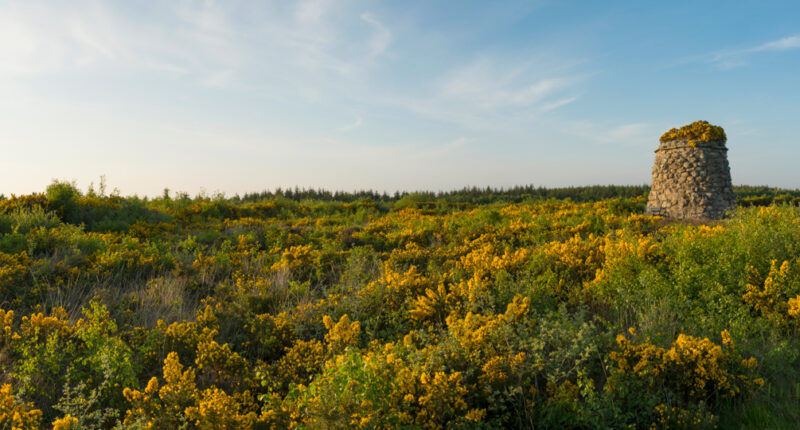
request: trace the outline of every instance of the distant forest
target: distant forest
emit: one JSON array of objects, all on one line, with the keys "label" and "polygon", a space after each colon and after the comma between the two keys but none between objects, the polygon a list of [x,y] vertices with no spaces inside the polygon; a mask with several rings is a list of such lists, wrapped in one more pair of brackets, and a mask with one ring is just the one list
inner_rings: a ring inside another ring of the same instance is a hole
[{"label": "distant forest", "polygon": [[[649,185],[597,185],[550,188],[532,185],[516,186],[510,188],[470,187],[448,191],[406,191],[389,193],[372,190],[362,190],[349,192],[295,187],[229,196],[218,193],[211,195],[201,193],[193,197],[185,192],[171,192],[166,188],[162,196],[155,198],[132,196],[122,197],[116,189],[109,197],[104,192],[98,193],[91,186],[86,193],[81,192],[73,182],[55,181],[48,189],[48,194],[66,194],[71,198],[83,197],[92,198],[111,198],[118,201],[127,199],[127,203],[141,204],[145,203],[149,206],[177,208],[204,201],[224,202],[229,205],[234,205],[279,200],[310,203],[319,202],[354,203],[352,202],[373,203],[386,210],[414,207],[479,205],[497,203],[530,203],[551,200],[566,200],[578,203],[593,202],[617,198],[628,199],[647,195],[650,189]],[[739,206],[766,206],[776,203],[800,204],[800,189],[787,189],[765,186],[738,185],[733,187]],[[9,199],[4,194],[0,194],[0,201]]]},{"label": "distant forest", "polygon": [[[598,185],[550,188],[530,185],[507,188],[492,188],[466,187],[459,190],[432,192],[433,191],[383,193],[371,190],[351,192],[298,188],[248,193],[241,197],[233,196],[232,201],[253,202],[272,199],[279,197],[297,201],[329,201],[350,202],[359,201],[388,202],[409,201],[428,202],[433,201],[477,204],[500,203],[517,203],[529,201],[558,200],[570,200],[574,202],[590,202],[616,198],[630,198],[648,194],[650,189],[649,185]],[[766,186],[734,185],[734,192],[740,205],[749,206],[758,206],[784,202],[800,202],[800,189],[792,190]]]}]

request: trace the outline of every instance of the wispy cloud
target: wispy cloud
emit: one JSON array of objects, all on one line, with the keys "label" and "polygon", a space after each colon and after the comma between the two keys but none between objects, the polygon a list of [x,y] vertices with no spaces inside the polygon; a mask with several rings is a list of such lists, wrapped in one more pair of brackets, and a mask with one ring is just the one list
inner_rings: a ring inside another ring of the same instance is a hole
[{"label": "wispy cloud", "polygon": [[[139,68],[181,79],[189,79],[201,85],[220,86],[259,86],[266,82],[293,81],[298,85],[307,84],[315,76],[319,79],[330,79],[326,71],[343,78],[352,79],[367,71],[389,48],[393,39],[391,30],[372,13],[337,7],[341,3],[324,0],[310,0],[289,5],[191,1],[147,5],[139,9],[134,20],[122,7],[91,1],[76,1],[78,5],[8,0],[0,5],[0,78],[39,76],[90,66],[115,67],[129,71]],[[359,23],[362,29],[352,34]]]},{"label": "wispy cloud", "polygon": [[513,66],[509,68],[507,64],[498,63],[483,59],[466,66],[455,69],[441,79],[440,90],[440,96],[474,104],[485,109],[493,109],[511,106],[528,106],[536,103],[567,85],[567,80],[560,77],[545,77],[535,76],[522,66]]},{"label": "wispy cloud", "polygon": [[723,68],[733,68],[743,66],[749,64],[750,57],[756,54],[766,52],[779,52],[800,49],[800,34],[790,36],[742,49],[732,49],[719,51],[706,56],[704,60]]},{"label": "wispy cloud", "polygon": [[123,11],[99,2],[78,2],[76,6],[33,2],[18,2],[11,0],[0,5],[0,55],[4,60],[0,66],[0,79],[11,77],[32,77],[58,74],[66,71],[96,67],[126,70],[153,70],[174,76],[191,77],[200,82],[240,64],[240,49],[236,48],[234,27],[228,20],[226,11],[211,7],[211,3],[196,7],[190,7],[184,1],[163,11],[155,7],[147,13],[166,15],[164,20],[148,19],[137,21],[129,19]]},{"label": "wispy cloud", "polygon": [[120,53],[119,41],[109,25],[101,25],[108,16],[103,7],[94,8],[83,15],[69,9],[61,10],[31,3],[11,1],[0,6],[0,58],[4,58],[0,65],[0,77],[9,76],[14,77],[34,75],[92,64],[99,60],[118,57]]},{"label": "wispy cloud", "polygon": [[374,32],[369,42],[370,52],[371,57],[375,57],[383,53],[387,48],[391,42],[392,38],[392,33],[388,28],[376,19],[369,13],[365,12],[360,15],[361,19],[373,28]]},{"label": "wispy cloud", "polygon": [[325,0],[306,0],[288,4],[221,2],[188,0],[172,3],[151,4],[137,10],[136,19],[118,5],[78,0],[79,6],[11,0],[0,4],[0,78],[42,77],[80,68],[102,67],[103,72],[145,73],[157,79],[178,80],[202,87],[260,92],[278,100],[314,104],[339,102],[344,97],[366,106],[400,107],[409,112],[431,119],[475,127],[498,127],[517,118],[524,122],[539,113],[553,110],[577,100],[574,89],[583,80],[570,70],[573,63],[549,56],[525,55],[524,59],[483,55],[470,62],[458,64],[451,57],[427,71],[427,77],[373,89],[364,84],[377,76],[371,72],[399,57],[392,55],[392,48],[414,28],[412,23],[395,32],[381,19],[382,12],[366,10],[362,3]]},{"label": "wispy cloud", "polygon": [[787,37],[774,41],[768,42],[762,45],[756,47],[752,49],[753,52],[766,51],[781,51],[800,48],[800,35],[796,35]]},{"label": "wispy cloud", "polygon": [[585,77],[573,69],[576,62],[547,56],[530,60],[519,61],[514,59],[482,57],[470,63],[451,68],[441,73],[431,86],[420,93],[412,95],[404,94],[395,96],[390,102],[398,104],[419,115],[436,120],[454,123],[472,130],[509,130],[516,127],[528,128],[531,122],[544,112],[550,111],[578,100],[576,93],[585,81]]},{"label": "wispy cloud", "polygon": [[353,130],[361,126],[363,122],[362,118],[361,117],[357,117],[354,122],[345,125],[340,127],[336,128],[336,131],[341,132],[345,132]]},{"label": "wispy cloud", "polygon": [[333,2],[329,0],[304,0],[296,3],[296,7],[294,11],[294,16],[297,21],[314,25],[319,24],[324,16],[335,6]]},{"label": "wispy cloud", "polygon": [[572,97],[569,97],[554,101],[554,102],[546,104],[541,107],[541,110],[545,112],[554,110],[574,102],[578,99],[577,95]]}]

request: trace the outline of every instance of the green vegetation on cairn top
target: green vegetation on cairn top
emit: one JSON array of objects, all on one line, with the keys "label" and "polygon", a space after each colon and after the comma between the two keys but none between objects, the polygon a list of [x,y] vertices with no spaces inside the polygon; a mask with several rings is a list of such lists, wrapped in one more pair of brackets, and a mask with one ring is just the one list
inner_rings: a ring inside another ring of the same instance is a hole
[{"label": "green vegetation on cairn top", "polygon": [[678,129],[673,128],[663,134],[660,138],[660,142],[665,142],[675,140],[686,140],[689,145],[694,147],[701,142],[720,142],[724,144],[727,140],[723,127],[710,124],[709,122],[700,120],[684,126]]}]

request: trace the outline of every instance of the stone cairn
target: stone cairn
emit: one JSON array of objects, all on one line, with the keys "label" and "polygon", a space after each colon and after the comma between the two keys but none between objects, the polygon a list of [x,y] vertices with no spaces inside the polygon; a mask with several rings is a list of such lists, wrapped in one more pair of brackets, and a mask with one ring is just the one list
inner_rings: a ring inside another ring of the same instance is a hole
[{"label": "stone cairn", "polygon": [[660,145],[655,151],[656,155],[652,175],[652,183],[645,214],[682,219],[718,219],[735,206],[735,197],[733,193],[729,164],[727,158],[726,137],[723,129],[702,120],[677,129],[673,129],[662,135]]}]

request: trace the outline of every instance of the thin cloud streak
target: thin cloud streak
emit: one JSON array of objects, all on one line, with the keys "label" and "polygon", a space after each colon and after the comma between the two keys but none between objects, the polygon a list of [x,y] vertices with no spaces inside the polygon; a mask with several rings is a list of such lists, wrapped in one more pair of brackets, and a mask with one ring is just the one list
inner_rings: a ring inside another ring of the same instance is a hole
[{"label": "thin cloud streak", "polygon": [[727,50],[716,52],[705,57],[705,61],[713,63],[722,68],[733,68],[749,65],[749,58],[754,54],[766,52],[780,52],[800,49],[800,35],[793,35],[748,48],[733,50]]},{"label": "thin cloud streak", "polygon": [[365,12],[360,15],[360,18],[372,27],[374,31],[374,33],[369,42],[370,50],[370,57],[376,57],[385,52],[392,40],[392,34],[387,27],[373,17],[370,13]]},{"label": "thin cloud streak", "polygon": [[795,36],[786,37],[775,41],[769,42],[757,47],[752,49],[753,52],[770,51],[783,51],[787,50],[800,48],[800,35],[793,35]]},{"label": "thin cloud streak", "polygon": [[[148,13],[177,19],[180,25],[169,25],[169,20],[137,22],[126,19],[123,13],[98,3],[86,3],[80,15],[71,16],[68,9],[50,6],[33,7],[23,2],[11,2],[1,8],[0,32],[12,33],[14,43],[0,44],[0,54],[9,60],[0,69],[0,80],[9,73],[24,76],[55,74],[84,65],[103,65],[127,71],[139,68],[206,88],[258,90],[287,99],[298,98],[314,103],[344,94],[367,105],[404,106],[409,111],[435,120],[474,125],[489,119],[495,123],[498,116],[508,119],[518,116],[528,119],[538,111],[547,111],[576,101],[561,94],[581,81],[562,72],[569,64],[556,58],[544,58],[544,66],[537,60],[480,59],[470,64],[440,71],[431,83],[420,82],[417,88],[395,92],[365,90],[361,83],[371,68],[388,53],[395,39],[393,32],[371,12],[334,14],[334,2],[319,0],[309,0],[284,9],[270,6],[233,6],[229,4],[190,1],[149,9]],[[344,32],[353,27],[353,19],[365,24],[366,37],[344,39]],[[42,55],[42,47],[50,47],[52,56]],[[29,47],[19,41],[32,41]],[[56,18],[63,16],[65,25]]]},{"label": "thin cloud streak", "polygon": [[570,97],[558,100],[554,102],[543,105],[541,108],[542,111],[547,112],[554,110],[567,105],[576,101],[579,97],[575,96],[574,97]]},{"label": "thin cloud streak", "polygon": [[560,77],[541,76],[523,65],[517,65],[499,61],[491,61],[487,59],[482,59],[464,67],[453,70],[447,75],[443,77],[439,89],[439,96],[456,101],[471,103],[485,110],[491,110],[513,106],[529,106],[534,104],[568,85],[568,79]]},{"label": "thin cloud streak", "polygon": [[578,96],[568,96],[564,93],[574,92],[585,83],[587,74],[573,71],[576,61],[546,56],[540,56],[536,61],[528,60],[522,62],[511,59],[483,57],[465,65],[452,68],[440,74],[433,83],[418,94],[397,94],[383,98],[382,103],[397,106],[424,118],[455,124],[469,130],[479,131],[505,132],[525,130],[542,114],[578,100]]},{"label": "thin cloud streak", "polygon": [[[286,11],[277,6],[198,2],[189,1],[163,5],[152,5],[144,11],[145,16],[141,22],[128,19],[122,11],[101,3],[87,2],[78,7],[12,1],[0,5],[0,55],[4,60],[0,66],[0,79],[54,74],[91,65],[103,65],[122,69],[143,68],[214,86],[250,86],[260,83],[248,75],[258,75],[263,83],[264,73],[295,77],[298,83],[321,71],[328,70],[341,77],[352,78],[364,73],[378,57],[386,53],[393,39],[391,30],[370,12],[343,14],[335,19],[328,17],[333,6],[331,2],[313,1],[300,3]],[[367,37],[349,40],[344,33],[354,22],[364,23]],[[275,70],[274,64],[280,60],[282,70]]]}]

